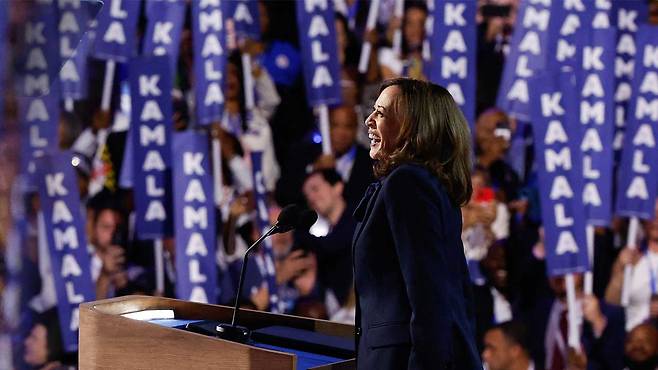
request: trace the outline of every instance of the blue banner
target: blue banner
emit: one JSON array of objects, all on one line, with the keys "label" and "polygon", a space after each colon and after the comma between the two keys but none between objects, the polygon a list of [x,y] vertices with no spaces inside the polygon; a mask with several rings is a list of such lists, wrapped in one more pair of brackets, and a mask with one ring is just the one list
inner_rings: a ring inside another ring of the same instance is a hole
[{"label": "blue banner", "polygon": [[93,52],[97,58],[108,60],[114,60],[120,62],[126,62],[135,55],[137,44],[137,24],[141,2],[140,0],[105,0],[102,8],[98,16],[98,21]]},{"label": "blue banner", "polygon": [[[6,42],[7,41],[8,27],[8,2],[0,2],[0,91],[5,91],[5,87],[4,84],[6,80],[7,76],[5,75],[6,57],[7,52],[9,48]],[[4,99],[0,99],[0,116],[4,116]],[[4,128],[4,118],[0,123],[0,133]]]},{"label": "blue banner", "polygon": [[260,39],[260,29],[259,14],[258,1],[254,0],[236,0],[228,2],[228,18],[232,20],[235,33],[238,39],[247,38],[258,40]]},{"label": "blue banner", "polygon": [[148,21],[144,41],[143,54],[148,55],[167,55],[170,61],[171,75],[175,77],[176,68],[179,52],[180,42],[186,9],[186,3],[178,0],[147,0],[146,5],[146,13]]},{"label": "blue banner", "polygon": [[640,25],[636,36],[637,42],[637,57],[634,68],[635,72],[632,81],[632,99],[629,107],[628,124],[623,146],[620,166],[618,172],[616,213],[621,216],[629,217],[633,216],[645,219],[653,219],[655,214],[655,201],[658,184],[657,178],[658,166],[658,153],[656,147],[658,128],[658,26]]},{"label": "blue banner", "polygon": [[224,77],[227,57],[226,32],[224,25],[224,15],[227,1],[216,0],[212,1],[192,1],[192,10],[194,57],[194,89],[195,95],[196,117],[199,124],[206,125],[221,120],[223,114],[225,98],[223,92],[225,81]]},{"label": "blue banner", "polygon": [[176,259],[176,298],[197,302],[208,303],[217,303],[218,289],[216,254],[216,229],[213,184],[208,147],[208,135],[190,131],[173,135],[173,182]]},{"label": "blue banner", "polygon": [[617,153],[620,153],[624,139],[624,135],[628,113],[627,111],[631,96],[631,81],[633,77],[635,58],[637,50],[635,36],[638,29],[638,25],[646,22],[648,13],[646,1],[642,0],[628,0],[624,1],[615,1],[612,14],[617,28],[617,39],[615,70],[615,131],[614,148]]},{"label": "blue banner", "polygon": [[[254,187],[254,192],[256,204],[257,216],[256,224],[260,235],[266,232],[270,228],[269,213],[266,199],[266,191],[262,166],[263,153],[258,151],[252,151],[250,154],[252,169],[252,176]],[[279,300],[278,293],[278,287],[276,283],[276,275],[273,251],[270,239],[265,239],[259,255],[260,264],[264,273],[264,277],[267,282],[270,298],[270,311],[275,312],[283,312],[285,308],[285,302]]]},{"label": "blue banner", "polygon": [[170,191],[171,169],[170,133],[172,124],[171,78],[167,56],[143,56],[131,60],[129,74],[131,98],[131,118],[133,133],[133,188],[136,195],[135,200],[136,223],[135,228],[139,239],[148,239],[159,238],[171,234],[171,195]]},{"label": "blue banner", "polygon": [[431,57],[428,63],[426,74],[431,81],[445,87],[450,93],[461,109],[472,130],[475,122],[476,98],[476,54],[477,36],[476,11],[477,5],[474,0],[465,1],[449,0],[435,4],[433,12],[433,27],[429,42]]},{"label": "blue banner", "polygon": [[46,234],[49,249],[55,288],[57,293],[58,310],[62,339],[65,350],[71,352],[77,351],[78,343],[79,313],[79,303],[95,300],[95,286],[92,281],[90,270],[91,257],[87,249],[87,242],[85,232],[85,221],[83,217],[78,186],[77,176],[71,164],[72,153],[67,151],[63,152],[56,151],[43,156],[37,162],[39,196],[41,208],[43,212]]},{"label": "blue banner", "polygon": [[76,100],[87,97],[87,58],[89,53],[90,39],[84,35],[90,21],[90,15],[87,7],[82,6],[81,0],[71,0],[69,1],[59,1],[59,18],[58,29],[60,37],[60,57],[62,58],[63,64],[59,74],[60,78],[62,99],[68,98]]},{"label": "blue banner", "polygon": [[584,209],[582,205],[583,180],[582,175],[582,162],[578,140],[580,129],[577,116],[578,110],[576,88],[573,73],[552,73],[533,80],[533,88],[537,90],[537,98],[533,100],[532,108],[535,149],[542,218],[545,236],[544,241],[548,275],[553,276],[586,271],[589,267],[586,243]]},{"label": "blue banner", "polygon": [[571,71],[575,70],[578,63],[577,59],[576,38],[579,33],[590,28],[588,23],[592,18],[594,8],[586,6],[586,1],[577,0],[573,1],[569,1],[557,0],[552,3],[549,32],[555,39],[551,40],[549,44],[549,62],[548,66],[556,70]]},{"label": "blue banner", "polygon": [[57,77],[60,69],[60,62],[59,49],[52,46],[60,43],[57,26],[57,18],[58,9],[54,3],[33,2],[28,7],[27,21],[18,31],[20,40],[16,55],[17,59],[13,64],[16,66],[18,73],[16,77],[18,95],[32,97],[36,97],[48,94],[50,88]]},{"label": "blue banner", "polygon": [[548,31],[551,14],[551,0],[527,2],[521,2],[514,29],[514,33],[510,45],[510,51],[506,61],[497,98],[497,106],[510,115],[524,122],[531,122],[530,115],[530,103],[529,80],[534,76],[536,72],[545,70],[547,66],[547,58],[549,51],[549,43],[550,37]]},{"label": "blue banner", "polygon": [[[590,8],[591,23],[590,24],[593,29],[604,29],[615,28],[614,23],[612,18],[613,12],[613,7],[612,0],[599,0],[593,1],[585,2],[586,6]],[[589,17],[585,22],[590,22]]]},{"label": "blue banner", "polygon": [[340,84],[340,72],[337,53],[337,47],[333,4],[327,1],[309,0],[296,1],[297,20],[307,98],[310,105],[315,106],[324,104],[329,105],[335,105],[340,104],[342,100]]},{"label": "blue banner", "polygon": [[577,89],[580,99],[579,121],[581,129],[580,141],[580,149],[583,155],[583,170],[582,174],[584,179],[583,200],[585,208],[586,219],[590,224],[598,226],[609,226],[612,216],[614,150],[612,146],[614,133],[614,78],[615,44],[616,32],[614,28],[584,29],[577,39]]},{"label": "blue banner", "polygon": [[44,154],[46,150],[57,148],[59,143],[58,138],[58,129],[60,116],[59,93],[58,84],[53,84],[47,95],[37,96],[38,97],[22,96],[17,97],[18,109],[18,115],[20,124],[21,136],[21,173],[27,174],[28,183],[32,186],[36,185],[34,177],[35,167],[34,159]]}]

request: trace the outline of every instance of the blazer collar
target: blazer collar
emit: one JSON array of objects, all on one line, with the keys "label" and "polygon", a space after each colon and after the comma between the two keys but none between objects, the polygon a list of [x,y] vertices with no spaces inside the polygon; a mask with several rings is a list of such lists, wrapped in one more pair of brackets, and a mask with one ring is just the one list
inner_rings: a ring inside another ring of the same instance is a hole
[{"label": "blazer collar", "polygon": [[354,240],[354,245],[362,230],[365,221],[373,206],[373,201],[376,197],[381,187],[381,181],[376,181],[371,183],[367,189],[364,196],[359,203],[356,208],[353,214],[354,218],[357,222],[357,227],[355,231]]}]

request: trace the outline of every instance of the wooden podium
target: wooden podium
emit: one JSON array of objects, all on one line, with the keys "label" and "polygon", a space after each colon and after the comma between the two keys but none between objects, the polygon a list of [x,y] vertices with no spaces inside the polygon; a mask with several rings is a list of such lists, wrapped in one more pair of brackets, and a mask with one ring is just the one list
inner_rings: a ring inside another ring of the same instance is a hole
[{"label": "wooden podium", "polygon": [[[168,309],[173,310],[176,319],[197,320],[214,320],[231,323],[232,307],[188,302],[174,299],[145,296],[127,296],[80,304],[79,365],[81,369],[274,369],[297,369],[297,355],[264,349],[142,321],[125,318],[122,314],[145,310]],[[269,326],[277,325],[312,331],[350,339],[354,338],[354,326],[326,321],[241,309],[239,317],[239,324],[253,330]],[[355,361],[353,359],[313,368],[319,370],[334,370],[355,369]]]}]

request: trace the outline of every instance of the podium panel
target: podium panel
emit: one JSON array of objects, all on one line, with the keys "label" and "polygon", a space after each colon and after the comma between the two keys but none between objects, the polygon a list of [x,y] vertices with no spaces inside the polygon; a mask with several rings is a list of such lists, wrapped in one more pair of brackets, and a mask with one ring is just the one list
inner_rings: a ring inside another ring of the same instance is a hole
[{"label": "podium panel", "polygon": [[[144,321],[131,319],[120,315],[147,310],[173,310],[175,319],[194,320],[213,320],[231,323],[232,307],[196,303],[172,299],[147,296],[126,296],[80,304],[79,364],[81,369],[264,369],[282,370],[297,369],[297,356],[291,353],[282,352],[224,340],[179,329],[171,328]],[[253,330],[271,326],[283,326],[353,340],[354,326],[327,321],[241,309],[239,315],[239,324]],[[351,359],[313,368],[318,370],[339,369],[355,369],[355,361]]]}]

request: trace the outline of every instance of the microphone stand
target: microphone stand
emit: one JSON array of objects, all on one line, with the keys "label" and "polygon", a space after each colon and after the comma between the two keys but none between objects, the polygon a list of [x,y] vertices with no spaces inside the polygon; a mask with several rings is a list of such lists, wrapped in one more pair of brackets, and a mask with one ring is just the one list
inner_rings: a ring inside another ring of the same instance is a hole
[{"label": "microphone stand", "polygon": [[216,326],[216,330],[220,338],[244,343],[249,339],[250,331],[246,327],[236,326],[241,298],[241,293],[243,284],[245,277],[249,253],[265,239],[279,228],[279,224],[278,222],[265,233],[248,248],[244,254],[235,302],[233,310],[231,325],[222,323]]}]

